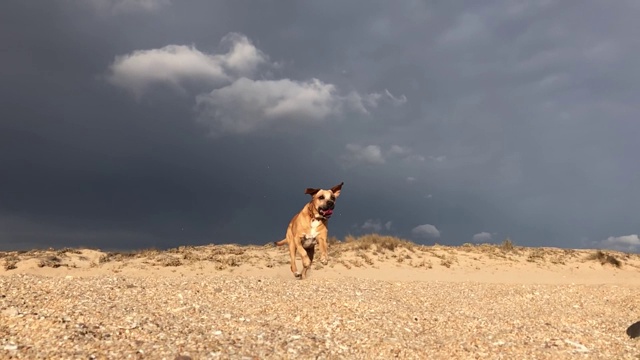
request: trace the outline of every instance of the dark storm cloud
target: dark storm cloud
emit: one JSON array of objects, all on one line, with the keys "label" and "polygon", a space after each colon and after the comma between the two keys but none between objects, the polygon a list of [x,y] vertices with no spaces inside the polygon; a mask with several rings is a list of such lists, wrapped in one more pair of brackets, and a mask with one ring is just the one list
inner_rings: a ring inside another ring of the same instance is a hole
[{"label": "dark storm cloud", "polygon": [[[0,243],[2,247],[80,245],[119,248],[213,242],[265,243],[282,237],[287,221],[308,199],[302,192],[306,186],[328,187],[343,180],[346,184],[330,229],[334,236],[375,230],[426,242],[461,243],[479,239],[499,241],[508,236],[522,245],[601,246],[638,250],[637,227],[639,164],[635,159],[638,105],[638,8],[634,3],[493,1],[460,3],[412,1],[391,4],[387,2],[295,2],[106,0],[33,2],[9,0],[1,5],[0,35],[4,49],[0,64],[0,161],[3,171],[0,180]],[[258,64],[239,62],[256,56],[220,57],[231,52],[233,40],[243,37],[266,58]],[[156,57],[136,57],[144,64],[114,68],[120,58],[146,52],[167,60],[159,67]],[[177,49],[194,62],[178,71],[170,54]],[[147,86],[135,97],[130,90],[141,81]],[[210,75],[220,66],[225,76]]]}]

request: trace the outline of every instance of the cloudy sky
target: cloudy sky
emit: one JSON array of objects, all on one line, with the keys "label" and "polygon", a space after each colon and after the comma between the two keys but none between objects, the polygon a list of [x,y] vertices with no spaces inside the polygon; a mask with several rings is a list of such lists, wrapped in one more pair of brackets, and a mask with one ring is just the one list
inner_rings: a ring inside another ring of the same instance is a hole
[{"label": "cloudy sky", "polygon": [[337,237],[375,232],[400,236],[422,243],[501,242],[507,235],[517,244],[533,246],[600,247],[640,251],[640,160],[640,70],[640,8],[637,1],[380,1],[116,0],[3,0],[0,13],[0,249],[40,246],[94,246],[106,249],[232,242],[262,244],[283,238],[288,220],[309,200],[305,187],[328,188],[344,181],[344,187],[329,232]]}]

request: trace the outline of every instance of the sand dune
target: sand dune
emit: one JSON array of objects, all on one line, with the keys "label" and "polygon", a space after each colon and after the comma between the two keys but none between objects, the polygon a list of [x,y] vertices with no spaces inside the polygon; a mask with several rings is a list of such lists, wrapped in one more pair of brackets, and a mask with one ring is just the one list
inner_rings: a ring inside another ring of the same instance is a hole
[{"label": "sand dune", "polygon": [[165,251],[105,252],[93,249],[55,249],[0,253],[0,319],[0,357],[15,357],[108,358],[138,357],[171,359],[180,354],[198,358],[418,358],[614,358],[636,358],[640,353],[640,342],[625,335],[626,326],[640,319],[640,255],[609,251],[519,247],[506,242],[501,245],[422,246],[391,237],[372,235],[330,244],[329,265],[314,263],[307,280],[295,280],[289,269],[289,259],[286,247],[225,245],[185,246]]},{"label": "sand dune", "polygon": [[[586,284],[640,284],[640,255],[612,251],[563,249],[555,248],[533,248],[514,246],[505,249],[503,245],[483,244],[454,247],[437,245],[433,246],[422,246],[390,237],[363,237],[350,242],[340,242],[332,244],[329,255],[332,260],[327,266],[314,262],[309,278],[331,278],[352,277],[379,280],[408,281],[467,281],[488,283],[557,284],[567,283]],[[164,251],[149,249],[127,252],[106,252],[89,249],[55,249],[0,253],[0,276],[21,273],[49,276],[90,276],[116,274],[130,276],[213,275],[223,273],[293,279],[289,267],[289,257],[286,247],[276,247],[270,244],[264,246],[212,245],[202,246],[184,246]]]}]

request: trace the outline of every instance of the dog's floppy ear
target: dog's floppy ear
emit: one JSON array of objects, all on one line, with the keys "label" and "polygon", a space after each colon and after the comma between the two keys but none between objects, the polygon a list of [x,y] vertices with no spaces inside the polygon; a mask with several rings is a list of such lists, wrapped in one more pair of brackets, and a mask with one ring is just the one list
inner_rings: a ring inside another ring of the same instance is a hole
[{"label": "dog's floppy ear", "polygon": [[336,198],[337,197],[341,194],[340,193],[341,189],[344,183],[345,182],[341,182],[341,183],[331,188],[331,190]]},{"label": "dog's floppy ear", "polygon": [[316,194],[316,193],[321,190],[320,189],[312,188],[308,188],[305,190],[305,194],[308,194],[312,196]]}]

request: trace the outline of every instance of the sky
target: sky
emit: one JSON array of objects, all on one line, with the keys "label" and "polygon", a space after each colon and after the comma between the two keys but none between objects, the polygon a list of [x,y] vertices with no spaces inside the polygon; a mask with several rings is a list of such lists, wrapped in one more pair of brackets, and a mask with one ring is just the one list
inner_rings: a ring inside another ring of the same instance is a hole
[{"label": "sky", "polygon": [[117,249],[232,243],[260,245],[282,239],[289,221],[309,200],[305,187],[327,188],[345,182],[328,230],[331,237],[376,233],[401,237],[423,244],[499,243],[508,237],[517,245],[615,249],[640,253],[640,168],[639,153],[640,116],[640,7],[637,1],[473,1],[355,1],[71,0],[3,0],[0,11],[0,249],[77,246]]}]

